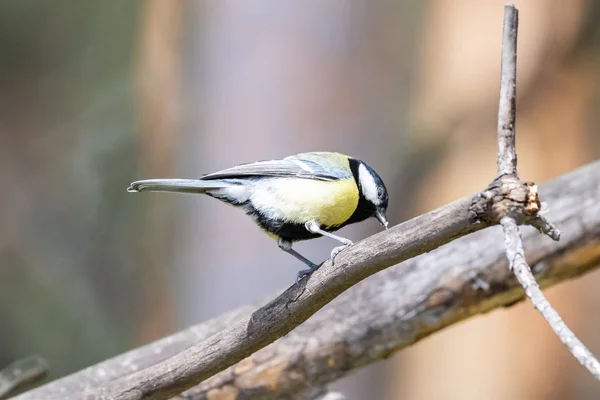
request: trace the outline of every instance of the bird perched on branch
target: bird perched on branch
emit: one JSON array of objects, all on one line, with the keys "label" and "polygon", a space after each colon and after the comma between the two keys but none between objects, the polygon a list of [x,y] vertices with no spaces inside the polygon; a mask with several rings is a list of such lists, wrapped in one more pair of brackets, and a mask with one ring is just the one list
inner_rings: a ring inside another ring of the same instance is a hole
[{"label": "bird perched on branch", "polygon": [[350,240],[331,233],[345,226],[374,216],[387,229],[386,211],[388,204],[388,195],[385,185],[377,173],[364,162],[339,153],[327,152],[310,152],[287,157],[280,160],[262,161],[240,165],[194,179],[153,179],[134,182],[128,188],[128,192],[158,191],[205,194],[244,210],[264,232],[277,240],[278,246],[304,263],[310,268],[299,271],[297,281],[320,267],[291,248],[294,242],[326,236],[340,242],[344,245],[334,248],[331,254],[331,259],[346,246],[353,244]]}]

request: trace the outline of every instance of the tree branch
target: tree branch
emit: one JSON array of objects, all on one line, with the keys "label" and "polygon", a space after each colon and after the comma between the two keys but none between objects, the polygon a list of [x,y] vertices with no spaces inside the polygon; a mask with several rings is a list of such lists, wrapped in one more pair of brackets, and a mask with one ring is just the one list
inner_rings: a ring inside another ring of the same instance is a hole
[{"label": "tree branch", "polygon": [[[528,210],[527,204],[523,207],[516,198],[517,203],[497,211],[504,232],[506,247],[506,254],[509,261],[509,268],[515,275],[536,309],[540,312],[563,343],[580,363],[589,370],[596,379],[600,380],[600,364],[590,351],[583,345],[566,325],[542,293],[525,259],[521,235],[517,223],[525,223],[533,225],[556,241],[560,236],[559,230],[547,220],[539,214],[540,206],[535,185],[522,183],[529,190],[526,194],[531,200],[527,203],[534,207]],[[516,75],[518,12],[514,5],[506,5],[505,10],[502,49],[502,56],[498,127],[498,181],[518,186],[518,180],[515,132],[516,104]]]},{"label": "tree branch", "polygon": [[[524,294],[505,261],[503,244],[497,240],[498,231],[492,228],[457,240],[437,250],[410,260],[376,275],[340,297],[308,321],[280,340],[183,394],[178,399],[205,400],[231,392],[240,398],[293,399],[315,386],[325,385],[366,364],[382,359],[448,325],[497,307],[512,305],[523,298]],[[593,199],[600,199],[600,192],[595,184],[600,183],[600,161],[545,185],[543,193],[556,207],[551,214],[569,234],[559,243],[550,241],[531,229],[526,236],[526,242],[531,250],[528,254],[542,285],[546,286],[596,267],[600,262],[600,207]]]},{"label": "tree branch", "polygon": [[42,380],[46,375],[48,371],[48,366],[45,360],[37,356],[33,356],[24,359],[18,360],[0,371],[0,399],[4,399],[18,391],[24,390]]},{"label": "tree branch", "polygon": [[435,249],[452,240],[483,228],[485,223],[471,224],[467,215],[471,199],[465,198],[423,215],[412,219],[384,232],[372,236],[348,248],[335,257],[335,266],[328,260],[308,278],[292,286],[270,303],[250,315],[243,316],[220,332],[176,355],[144,370],[116,380],[86,394],[93,398],[120,399],[161,399],[178,394],[248,356],[289,332],[340,294],[368,276],[405,260]]},{"label": "tree branch", "polygon": [[[238,393],[240,397],[291,399],[315,387],[322,387],[360,367],[384,358],[453,323],[496,308],[513,304],[524,297],[523,291],[508,268],[503,243],[498,240],[499,231],[493,228],[454,241],[439,249],[404,262],[366,280],[342,295],[288,335],[185,393],[184,399],[209,399],[208,394]],[[543,184],[539,191],[553,206],[548,215],[562,227],[565,232],[560,242],[553,242],[531,229],[525,232],[524,238],[528,257],[542,288],[591,270],[600,263],[600,161]],[[21,395],[16,400],[38,400],[79,398],[105,384],[157,364],[186,349],[225,329],[240,319],[248,318],[258,305],[249,305],[61,379]]]}]

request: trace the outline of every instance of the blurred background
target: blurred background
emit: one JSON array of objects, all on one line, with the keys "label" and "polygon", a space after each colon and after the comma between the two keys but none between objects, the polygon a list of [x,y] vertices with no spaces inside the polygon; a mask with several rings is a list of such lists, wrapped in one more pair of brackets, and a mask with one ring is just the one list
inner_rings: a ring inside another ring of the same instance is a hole
[{"label": "blurred background", "polygon": [[[157,194],[133,195],[124,191],[132,180],[162,177],[192,177],[243,162],[282,157],[303,151],[336,150],[366,160],[382,175],[391,193],[389,220],[394,224],[483,188],[495,176],[496,124],[503,2],[468,0],[395,0],[369,2],[354,0],[284,2],[273,0],[227,1],[3,0],[0,5],[0,365],[34,353],[49,360],[53,379],[269,294],[292,283],[300,266],[239,211],[204,197]],[[566,351],[530,304],[524,303],[461,323],[333,385],[352,399],[598,399],[600,388]],[[516,0],[520,12],[517,139],[521,177],[540,183],[598,158],[598,66],[600,3],[581,0]],[[600,354],[600,271],[547,290],[548,296],[573,330],[596,354]],[[322,239],[297,246],[312,260],[324,260],[335,243]],[[379,230],[376,220],[343,229],[343,234],[356,240]]]}]

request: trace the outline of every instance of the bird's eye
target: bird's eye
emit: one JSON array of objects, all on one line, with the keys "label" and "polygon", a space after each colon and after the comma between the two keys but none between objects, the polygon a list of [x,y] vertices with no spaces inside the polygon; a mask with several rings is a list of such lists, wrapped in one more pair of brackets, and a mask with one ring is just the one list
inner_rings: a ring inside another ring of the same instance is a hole
[{"label": "bird's eye", "polygon": [[382,187],[378,187],[378,192],[377,190],[378,196],[379,197],[383,197],[384,193],[384,191]]}]

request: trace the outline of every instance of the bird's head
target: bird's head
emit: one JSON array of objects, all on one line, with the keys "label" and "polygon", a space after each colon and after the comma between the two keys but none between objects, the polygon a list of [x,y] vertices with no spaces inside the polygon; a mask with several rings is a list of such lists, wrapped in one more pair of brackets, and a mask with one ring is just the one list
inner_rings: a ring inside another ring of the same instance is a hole
[{"label": "bird's head", "polygon": [[387,229],[388,227],[388,222],[386,217],[386,213],[388,205],[388,193],[384,183],[378,174],[367,164],[360,160],[356,160],[356,166],[353,171],[363,203],[370,213],[369,217],[377,218],[382,225]]}]

